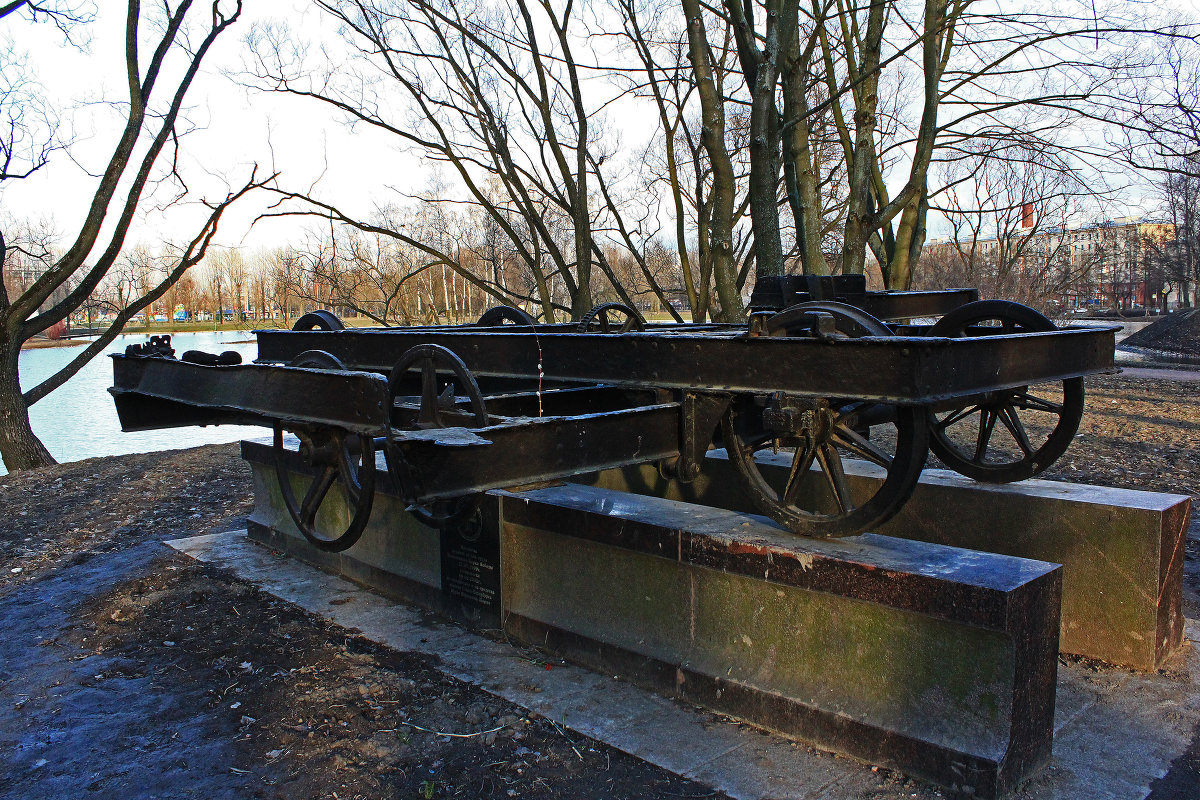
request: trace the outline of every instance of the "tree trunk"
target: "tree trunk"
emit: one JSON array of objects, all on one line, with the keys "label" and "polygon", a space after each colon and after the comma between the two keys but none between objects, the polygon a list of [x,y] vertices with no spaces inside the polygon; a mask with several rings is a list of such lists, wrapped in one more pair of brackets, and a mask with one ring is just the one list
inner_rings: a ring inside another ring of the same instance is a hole
[{"label": "tree trunk", "polygon": [[885,3],[876,3],[870,7],[866,32],[861,49],[861,82],[854,90],[854,129],[853,156],[848,165],[849,198],[844,230],[842,274],[860,274],[864,273],[867,242],[872,230],[871,219],[870,183],[874,164],[872,157],[877,119],[879,69],[885,20]]},{"label": "tree trunk", "polygon": [[805,93],[807,88],[805,79],[810,69],[806,51],[802,57],[789,58],[788,67],[783,76],[783,88],[785,117],[791,127],[783,136],[783,159],[787,194],[795,225],[797,242],[804,275],[828,275],[829,268],[822,250],[822,211],[819,187],[820,162],[811,146],[809,120],[810,110]]},{"label": "tree trunk", "polygon": [[912,268],[918,258],[925,235],[925,190],[901,213],[900,223],[895,236],[896,245],[888,263],[881,264],[886,290],[910,290],[912,281]]},{"label": "tree trunk", "polygon": [[708,154],[713,176],[710,196],[709,243],[715,287],[721,306],[721,322],[741,322],[745,320],[745,311],[737,284],[736,267],[733,256],[733,213],[735,186],[734,172],[725,141],[725,119],[721,96],[717,89],[698,0],[681,0],[688,22],[689,58],[695,73],[702,116],[701,140]]},{"label": "tree trunk", "polygon": [[0,392],[0,456],[9,472],[51,465],[57,463],[31,429],[27,407],[22,399],[18,371],[18,360],[21,344],[6,334],[0,334]]}]

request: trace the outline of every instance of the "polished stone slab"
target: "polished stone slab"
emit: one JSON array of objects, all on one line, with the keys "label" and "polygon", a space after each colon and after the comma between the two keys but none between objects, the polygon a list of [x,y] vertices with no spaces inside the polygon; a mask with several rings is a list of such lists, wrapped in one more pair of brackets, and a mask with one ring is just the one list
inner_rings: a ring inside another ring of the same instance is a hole
[{"label": "polished stone slab", "polygon": [[840,540],[803,540],[749,515],[584,486],[560,486],[518,493],[500,493],[505,630],[517,639],[546,646],[578,662],[625,677],[682,700],[729,713],[830,749],[927,778],[957,791],[987,797],[1004,795],[1047,763],[1051,747],[1060,583],[1057,565],[868,534]]},{"label": "polished stone slab", "polygon": [[[877,529],[880,534],[1063,564],[1062,651],[1145,670],[1158,669],[1183,643],[1182,585],[1184,546],[1191,504],[1187,496],[1091,486],[1035,479],[1004,485],[978,483],[946,470],[926,469],[912,498],[892,520]],[[711,452],[701,475],[692,485],[664,479],[653,465],[610,470],[577,479],[587,484],[746,512],[755,511],[722,451]],[[851,481],[878,482],[883,471],[865,462],[847,461]],[[786,454],[759,458],[764,472],[787,468]]]}]

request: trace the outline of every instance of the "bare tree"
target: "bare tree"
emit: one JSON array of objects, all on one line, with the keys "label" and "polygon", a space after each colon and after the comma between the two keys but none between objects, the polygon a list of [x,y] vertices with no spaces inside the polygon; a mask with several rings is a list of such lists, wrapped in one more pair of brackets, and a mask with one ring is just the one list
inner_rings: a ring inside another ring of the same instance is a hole
[{"label": "bare tree", "polygon": [[[577,15],[571,0],[563,4],[525,0],[504,7],[479,3],[468,6],[435,0],[377,2],[347,1],[318,3],[346,32],[360,52],[359,62],[318,73],[303,63],[278,32],[262,31],[256,38],[255,78],[273,90],[316,99],[359,122],[385,132],[430,158],[447,164],[471,204],[483,210],[510,240],[535,279],[543,316],[552,320],[556,311],[550,284],[556,279],[566,287],[570,312],[577,317],[590,307],[594,257],[589,158],[595,141],[592,113],[585,105],[580,66],[575,56]],[[452,254],[426,242],[419,243],[470,280]],[[553,226],[560,216],[570,220],[569,238],[564,242]],[[378,100],[399,95],[405,101],[394,107]],[[392,230],[398,240],[416,244],[415,237]],[[331,210],[322,206],[317,213],[329,216]],[[364,231],[379,227],[365,222]]]},{"label": "bare tree", "polygon": [[[29,67],[28,54],[19,51],[11,39],[9,45],[0,50],[0,181],[26,178],[45,166],[54,152],[66,147],[57,111],[49,101],[44,90]],[[77,39],[79,28],[92,19],[91,7],[65,2],[31,2],[27,0],[12,0],[0,4],[0,21],[11,16],[22,17],[31,22],[47,22],[53,24],[69,43]]]},{"label": "bare tree", "polygon": [[941,213],[951,224],[950,242],[927,260],[923,254],[919,262],[921,269],[929,268],[929,274],[916,276],[912,286],[926,288],[960,285],[978,287],[985,296],[1006,298],[1049,310],[1051,301],[1085,278],[1090,268],[1086,260],[1072,259],[1063,231],[1087,208],[1105,199],[1104,193],[1082,183],[1075,169],[1055,154],[1046,152],[1032,142],[1023,146],[1018,136],[1000,149],[985,140],[939,166],[937,178],[944,188],[930,201],[930,209]]},{"label": "bare tree", "polygon": [[[0,289],[0,455],[10,471],[53,463],[53,459],[29,426],[28,409],[76,373],[88,360],[108,346],[131,317],[161,297],[174,282],[203,257],[227,208],[262,183],[253,173],[245,184],[215,202],[206,202],[208,215],[192,238],[177,249],[171,266],[157,283],[117,315],[111,327],[65,367],[33,387],[22,392],[16,361],[22,344],[32,336],[63,319],[85,303],[120,258],[124,242],[163,150],[178,146],[178,125],[184,100],[210,48],[241,15],[241,2],[213,2],[202,37],[187,43],[183,34],[193,0],[183,0],[173,7],[165,4],[157,38],[146,61],[139,32],[143,16],[138,0],[128,0],[124,52],[128,96],[124,106],[125,124],[73,242],[56,258],[29,288],[14,297]],[[177,55],[184,61],[175,81],[160,86],[166,60]],[[71,287],[60,300],[42,308],[57,291]],[[0,271],[4,268],[6,249],[0,237]],[[42,10],[46,5],[29,3],[24,8]]]},{"label": "bare tree", "polygon": [[1149,44],[1135,80],[1122,82],[1108,104],[1097,109],[1097,116],[1111,124],[1110,141],[1117,146],[1127,164],[1138,170],[1152,174],[1179,174],[1200,177],[1200,46],[1197,42],[1195,22],[1177,21],[1163,27],[1162,34]]},{"label": "bare tree", "polygon": [[270,309],[272,316],[278,316],[281,327],[287,327],[287,321],[302,312],[296,304],[301,301],[305,291],[305,282],[303,260],[298,251],[292,247],[279,247],[261,255],[259,267],[264,285],[265,300],[264,307]]},{"label": "bare tree", "polygon": [[709,9],[699,5],[681,19],[673,0],[612,0],[622,23],[620,38],[640,68],[622,73],[634,94],[650,102],[659,128],[643,152],[635,154],[631,172],[644,176],[622,197],[601,182],[614,227],[610,233],[637,262],[642,279],[671,313],[679,318],[650,260],[661,255],[662,240],[657,222],[663,215],[673,219],[675,252],[682,291],[675,299],[685,299],[693,321],[703,321],[712,313],[721,319],[738,320],[745,314],[740,297],[747,277],[739,268],[747,238],[740,224],[745,215],[747,198],[742,106],[729,94],[729,86],[736,83],[736,51],[732,35],[707,43],[707,27],[716,21]]},{"label": "bare tree", "polygon": [[1147,55],[1141,79],[1122,84],[1114,102],[1099,116],[1114,123],[1112,139],[1130,167],[1151,175],[1167,221],[1174,227],[1175,238],[1162,242],[1151,236],[1145,243],[1153,269],[1179,293],[1182,304],[1200,306],[1200,48],[1195,33],[1195,25],[1180,21],[1163,29],[1163,35],[1156,40],[1157,47]]},{"label": "bare tree", "polygon": [[1146,245],[1156,266],[1164,273],[1163,277],[1176,289],[1183,305],[1200,307],[1200,166],[1190,159],[1175,163],[1175,170],[1160,174],[1158,187],[1166,214],[1166,219],[1173,227],[1175,236],[1165,241],[1147,241]]},{"label": "bare tree", "polygon": [[[870,249],[889,288],[908,288],[925,238],[930,202],[944,189],[935,182],[937,163],[967,157],[982,143],[999,154],[1014,144],[1033,147],[1079,174],[1095,174],[1118,155],[1101,137],[1087,134],[1085,126],[1099,118],[1112,121],[1116,115],[1100,113],[1117,105],[1126,80],[1161,69],[1162,61],[1147,57],[1146,43],[1153,37],[1175,37],[1186,43],[1180,29],[1160,30],[1151,3],[1070,3],[1048,12],[1016,5],[964,0],[895,1],[809,0],[796,8],[770,0],[724,0],[706,19],[692,0],[680,0],[691,29],[715,20],[702,39],[710,52],[726,30],[736,37],[742,87],[750,110],[749,137],[751,212],[754,223],[756,270],[760,276],[780,273],[788,250],[780,212],[790,211],[797,253],[806,272],[823,272],[827,261],[821,240],[827,214],[815,191],[826,173],[818,159],[832,130],[841,150],[845,208],[840,239],[840,271],[861,272]],[[702,75],[706,53],[693,47],[693,64]],[[1177,128],[1186,127],[1194,114],[1176,114]],[[1170,104],[1158,96],[1156,109]]]}]

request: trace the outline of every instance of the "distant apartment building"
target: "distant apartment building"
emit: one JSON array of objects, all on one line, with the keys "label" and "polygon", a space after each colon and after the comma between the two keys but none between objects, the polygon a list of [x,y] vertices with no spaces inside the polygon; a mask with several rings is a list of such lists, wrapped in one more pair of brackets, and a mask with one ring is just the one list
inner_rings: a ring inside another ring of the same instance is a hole
[{"label": "distant apartment building", "polygon": [[[10,300],[14,300],[28,289],[51,268],[52,264],[10,250],[3,269],[3,278],[4,286]],[[60,301],[69,293],[71,286],[64,285],[56,288],[41,306],[38,311],[46,311]]]},{"label": "distant apartment building", "polygon": [[9,294],[10,298],[19,295],[31,286],[49,268],[42,262],[17,256],[9,257],[4,266],[4,285]]},{"label": "distant apartment building", "polygon": [[1015,276],[1012,281],[1027,286],[1032,282],[1038,282],[1048,303],[1063,310],[1111,308],[1126,310],[1142,307],[1166,307],[1171,300],[1170,288],[1153,256],[1175,235],[1174,224],[1146,217],[1127,217],[1070,227],[1037,227],[1031,208],[1027,203],[1018,225],[1006,234],[967,240],[948,238],[930,240],[926,245],[927,253],[973,261],[973,267],[981,277],[1003,271]]}]

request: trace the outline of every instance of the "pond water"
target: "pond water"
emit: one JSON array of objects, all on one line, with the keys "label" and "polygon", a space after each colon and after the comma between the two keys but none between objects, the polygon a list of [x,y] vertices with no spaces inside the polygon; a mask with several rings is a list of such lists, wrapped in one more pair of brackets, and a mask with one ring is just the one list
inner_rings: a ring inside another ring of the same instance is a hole
[{"label": "pond water", "polygon": [[[53,456],[61,462],[76,461],[97,456],[149,452],[262,437],[267,429],[242,426],[189,427],[130,433],[121,432],[113,401],[107,390],[112,384],[112,367],[110,358],[102,355],[96,357],[67,382],[30,409],[31,426]],[[252,361],[257,355],[257,345],[251,333],[240,331],[173,334],[172,343],[178,354],[194,349],[212,352],[235,350],[242,354],[244,362]],[[24,390],[32,387],[71,361],[81,350],[77,347],[54,347],[24,350],[19,357],[19,373]],[[120,335],[105,352],[123,352],[127,345],[147,341],[146,334]],[[0,461],[0,474],[7,472]]]}]

